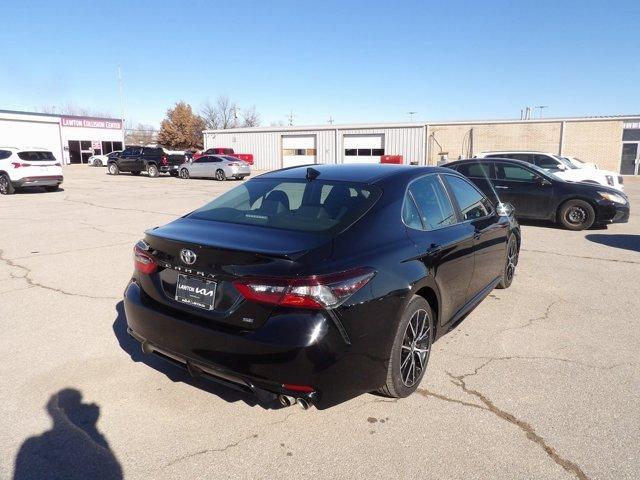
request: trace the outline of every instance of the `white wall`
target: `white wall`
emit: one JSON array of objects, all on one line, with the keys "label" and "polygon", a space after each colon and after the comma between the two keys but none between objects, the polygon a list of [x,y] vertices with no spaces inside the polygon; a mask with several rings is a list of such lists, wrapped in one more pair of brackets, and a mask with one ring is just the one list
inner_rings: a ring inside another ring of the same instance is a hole
[{"label": "white wall", "polygon": [[4,146],[20,148],[33,148],[37,147],[49,150],[53,153],[57,160],[63,161],[63,155],[60,138],[60,130],[58,119],[53,118],[49,121],[21,120],[11,119],[0,116],[0,147]]}]

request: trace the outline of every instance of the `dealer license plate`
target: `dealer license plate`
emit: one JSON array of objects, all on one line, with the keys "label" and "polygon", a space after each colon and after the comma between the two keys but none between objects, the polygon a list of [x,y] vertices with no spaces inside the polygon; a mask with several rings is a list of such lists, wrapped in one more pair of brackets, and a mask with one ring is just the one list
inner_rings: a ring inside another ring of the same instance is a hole
[{"label": "dealer license plate", "polygon": [[217,283],[197,278],[179,274],[177,279],[175,299],[180,302],[199,308],[206,310],[213,310]]}]

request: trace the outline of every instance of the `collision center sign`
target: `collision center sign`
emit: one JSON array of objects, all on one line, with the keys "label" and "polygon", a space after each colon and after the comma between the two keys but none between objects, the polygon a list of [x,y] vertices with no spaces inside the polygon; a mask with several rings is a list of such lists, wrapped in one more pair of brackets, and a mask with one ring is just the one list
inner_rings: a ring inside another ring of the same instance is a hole
[{"label": "collision center sign", "polygon": [[70,127],[98,128],[105,129],[122,129],[122,122],[118,120],[108,120],[91,118],[71,117],[61,117],[61,126]]}]

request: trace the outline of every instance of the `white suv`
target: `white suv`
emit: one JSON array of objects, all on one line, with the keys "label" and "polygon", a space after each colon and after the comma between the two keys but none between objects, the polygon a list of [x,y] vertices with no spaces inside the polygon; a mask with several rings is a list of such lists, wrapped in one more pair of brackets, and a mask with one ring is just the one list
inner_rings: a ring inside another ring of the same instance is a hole
[{"label": "white suv", "polygon": [[579,168],[566,158],[562,156],[547,153],[531,151],[494,151],[479,153],[475,158],[506,158],[519,160],[534,164],[552,173],[563,180],[575,182],[583,182],[599,184],[609,187],[624,191],[622,176],[614,172],[598,169],[587,165],[583,168]]},{"label": "white suv", "polygon": [[6,195],[14,193],[16,188],[42,186],[48,191],[56,191],[63,181],[63,175],[61,163],[57,161],[52,152],[43,149],[35,148],[20,149],[12,147],[0,147],[0,194]]}]

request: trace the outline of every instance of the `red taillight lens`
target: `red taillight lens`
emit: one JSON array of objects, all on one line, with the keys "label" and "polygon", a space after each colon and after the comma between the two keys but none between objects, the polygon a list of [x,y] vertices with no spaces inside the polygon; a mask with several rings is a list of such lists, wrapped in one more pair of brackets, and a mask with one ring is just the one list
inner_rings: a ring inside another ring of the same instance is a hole
[{"label": "red taillight lens", "polygon": [[14,168],[29,167],[32,165],[28,163],[14,162],[12,162],[12,166],[13,164]]},{"label": "red taillight lens", "polygon": [[234,282],[234,286],[247,300],[270,304],[302,308],[318,309],[333,308],[339,305],[369,282],[376,272],[372,268],[360,268],[334,274],[287,279],[273,278],[254,278],[242,279]]},{"label": "red taillight lens", "polygon": [[161,158],[161,162],[163,165],[167,165],[168,163],[168,157],[165,155],[164,154]]},{"label": "red taillight lens", "polygon": [[150,274],[156,271],[157,267],[157,264],[154,258],[140,247],[137,244],[134,248],[134,268],[141,273],[146,274]]}]

